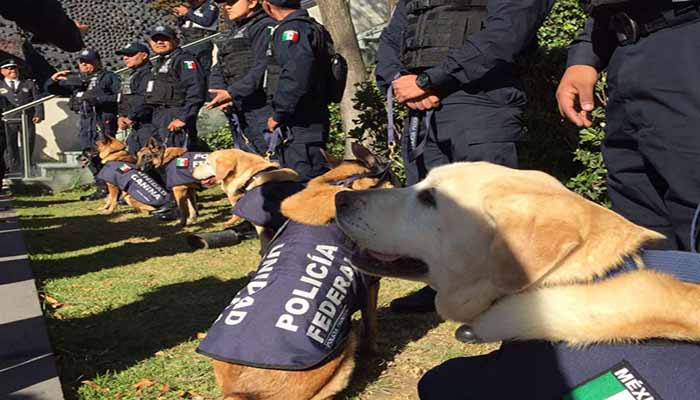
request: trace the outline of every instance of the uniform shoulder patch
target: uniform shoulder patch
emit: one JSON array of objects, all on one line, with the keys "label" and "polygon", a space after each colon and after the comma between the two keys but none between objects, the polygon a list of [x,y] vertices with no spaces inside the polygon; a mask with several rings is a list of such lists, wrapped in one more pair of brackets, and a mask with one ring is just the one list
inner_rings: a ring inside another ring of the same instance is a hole
[{"label": "uniform shoulder patch", "polygon": [[178,158],[175,160],[175,164],[177,168],[188,168],[190,163],[190,161],[188,158],[182,157],[184,158]]},{"label": "uniform shoulder patch", "polygon": [[130,166],[126,164],[122,164],[118,169],[121,173],[126,173],[132,170],[132,168]]},{"label": "uniform shoulder patch", "polygon": [[183,63],[185,69],[191,70],[195,70],[197,69],[197,65],[195,61],[191,60],[185,60]]},{"label": "uniform shoulder patch", "polygon": [[561,399],[563,400],[660,400],[661,398],[646,379],[641,376],[627,361],[624,360],[575,388],[570,392]]},{"label": "uniform shoulder patch", "polygon": [[282,33],[281,38],[282,42],[289,41],[296,43],[299,39],[299,35],[298,31],[294,30],[287,30]]}]

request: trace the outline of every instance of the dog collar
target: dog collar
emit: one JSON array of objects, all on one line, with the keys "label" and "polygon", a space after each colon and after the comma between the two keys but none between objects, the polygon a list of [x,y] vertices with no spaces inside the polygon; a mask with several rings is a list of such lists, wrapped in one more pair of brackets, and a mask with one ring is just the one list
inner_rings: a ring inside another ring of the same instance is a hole
[{"label": "dog collar", "polygon": [[353,175],[349,177],[343,179],[335,180],[328,182],[332,185],[337,186],[349,187],[357,180],[364,178],[378,178],[380,182],[378,183],[384,182],[387,178],[391,180],[394,177],[391,173],[391,164],[387,164],[377,172],[372,172]]},{"label": "dog collar", "polygon": [[298,182],[300,179],[297,173],[290,169],[286,168],[280,168],[276,166],[270,166],[256,173],[247,180],[236,192],[236,194],[244,194],[250,190],[269,182]]},{"label": "dog collar", "polygon": [[638,265],[636,261],[631,257],[625,257],[624,262],[616,268],[607,272],[606,275],[597,280],[604,280],[610,278],[619,274],[640,269],[649,269],[671,275],[682,281],[696,284],[700,283],[700,254],[691,252],[666,250],[641,250],[640,255],[643,265]]}]

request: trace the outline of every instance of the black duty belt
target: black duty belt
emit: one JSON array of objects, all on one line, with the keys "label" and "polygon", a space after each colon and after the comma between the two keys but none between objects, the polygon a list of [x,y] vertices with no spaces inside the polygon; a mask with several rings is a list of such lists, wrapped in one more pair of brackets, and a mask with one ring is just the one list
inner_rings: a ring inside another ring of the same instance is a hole
[{"label": "black duty belt", "polygon": [[640,39],[660,30],[690,22],[695,20],[700,19],[700,13],[699,9],[700,3],[696,2],[677,2],[673,7],[665,9],[660,9],[648,8],[640,10],[628,10],[612,13],[610,17],[610,27],[616,34],[618,42],[622,46],[633,44],[639,41]]}]

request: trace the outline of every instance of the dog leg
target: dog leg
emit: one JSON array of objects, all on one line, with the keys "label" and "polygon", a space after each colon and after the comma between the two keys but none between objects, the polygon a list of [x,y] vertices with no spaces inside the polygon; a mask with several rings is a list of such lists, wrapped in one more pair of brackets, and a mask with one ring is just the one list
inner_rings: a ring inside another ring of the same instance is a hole
[{"label": "dog leg", "polygon": [[132,197],[127,194],[126,196],[125,194],[125,199],[126,203],[138,211],[142,213],[148,213],[151,211],[155,210],[155,207],[142,203],[136,200]]},{"label": "dog leg", "polygon": [[243,219],[235,215],[234,215],[230,218],[225,222],[224,221],[224,226],[229,227],[233,226],[241,222]]},{"label": "dog leg", "polygon": [[173,189],[173,193],[179,212],[179,226],[181,227],[186,226],[189,218],[188,194],[188,188],[185,186],[174,186]]},{"label": "dog leg", "polygon": [[537,289],[504,298],[476,319],[473,324],[474,332],[479,338],[488,341],[511,339],[541,339],[566,342],[576,345],[583,345],[591,343],[629,341],[658,338],[694,341],[700,340],[700,286],[681,282],[670,276],[649,270],[638,270],[599,282]]},{"label": "dog leg", "polygon": [[188,211],[189,215],[186,222],[187,225],[191,225],[197,222],[198,213],[196,201],[196,194],[194,189],[188,189],[187,199],[187,203]]},{"label": "dog leg", "polygon": [[118,187],[107,182],[108,194],[105,205],[102,209],[102,214],[108,215],[112,213],[115,209],[118,195],[120,191]]},{"label": "dog leg", "polygon": [[368,294],[366,302],[362,312],[363,334],[361,348],[361,352],[369,354],[373,354],[377,352],[376,340],[377,336],[378,328],[377,312],[378,294],[380,286],[380,281],[378,280],[368,288]]}]

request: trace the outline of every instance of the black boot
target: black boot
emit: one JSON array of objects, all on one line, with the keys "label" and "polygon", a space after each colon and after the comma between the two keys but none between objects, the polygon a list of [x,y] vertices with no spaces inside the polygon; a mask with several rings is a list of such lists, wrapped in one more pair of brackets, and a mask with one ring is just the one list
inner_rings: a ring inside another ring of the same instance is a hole
[{"label": "black boot", "polygon": [[436,291],[426,285],[425,287],[406,296],[393,300],[390,304],[391,310],[396,313],[420,313],[435,312],[435,301]]},{"label": "black boot", "polygon": [[101,199],[107,197],[108,193],[105,182],[101,180],[97,180],[95,184],[96,188],[95,192],[89,195],[85,195],[80,197],[80,201],[89,201]]},{"label": "black boot", "polygon": [[156,216],[163,214],[168,214],[177,209],[177,205],[175,201],[171,200],[166,203],[155,210],[151,211],[150,214]]}]

